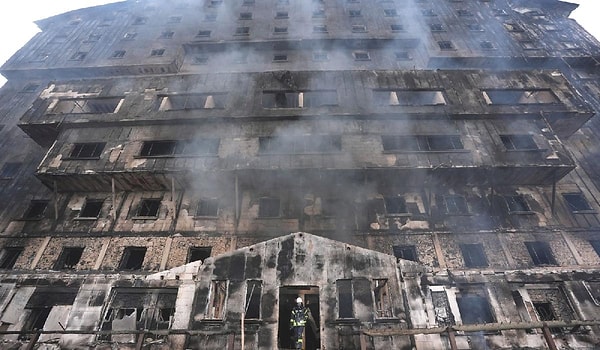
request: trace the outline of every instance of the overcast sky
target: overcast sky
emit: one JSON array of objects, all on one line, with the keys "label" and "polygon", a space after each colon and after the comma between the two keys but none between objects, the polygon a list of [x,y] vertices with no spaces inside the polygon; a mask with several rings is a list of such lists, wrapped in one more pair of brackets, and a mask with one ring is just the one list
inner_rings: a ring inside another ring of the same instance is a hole
[{"label": "overcast sky", "polygon": [[[19,0],[10,2],[10,6],[4,6],[0,14],[0,65],[4,62],[21,47],[38,31],[37,26],[32,22],[71,10],[103,4],[117,2],[122,0]],[[596,37],[600,39],[600,21],[598,17],[600,13],[600,0],[570,0],[569,2],[581,4],[579,8],[573,12],[572,18],[576,19],[580,24]],[[0,75],[0,86],[4,84],[4,80]]]}]

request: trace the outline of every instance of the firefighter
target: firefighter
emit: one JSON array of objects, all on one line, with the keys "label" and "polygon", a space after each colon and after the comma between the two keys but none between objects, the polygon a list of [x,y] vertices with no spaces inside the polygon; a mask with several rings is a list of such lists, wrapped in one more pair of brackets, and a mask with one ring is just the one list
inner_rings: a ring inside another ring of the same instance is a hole
[{"label": "firefighter", "polygon": [[290,323],[290,329],[292,333],[292,346],[296,349],[303,349],[303,335],[306,324],[309,318],[309,309],[303,305],[303,300],[300,296],[296,300],[296,304],[291,312]]}]

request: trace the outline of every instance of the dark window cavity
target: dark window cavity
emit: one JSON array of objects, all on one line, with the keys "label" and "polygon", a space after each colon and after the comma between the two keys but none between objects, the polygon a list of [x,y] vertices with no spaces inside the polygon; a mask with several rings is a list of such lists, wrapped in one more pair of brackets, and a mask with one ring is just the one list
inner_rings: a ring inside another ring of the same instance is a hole
[{"label": "dark window cavity", "polygon": [[125,50],[117,50],[112,52],[111,58],[123,58],[125,56],[126,52]]},{"label": "dark window cavity", "polygon": [[23,218],[25,219],[34,220],[38,220],[43,218],[47,207],[49,203],[49,201],[45,200],[32,200]]},{"label": "dark window cavity", "polygon": [[458,195],[444,195],[443,200],[445,209],[445,213],[449,215],[461,215],[469,213],[467,202],[464,196]]},{"label": "dark window cavity", "polygon": [[507,150],[537,150],[538,147],[534,140],[532,135],[500,135],[501,140],[503,144]]},{"label": "dark window cavity", "polygon": [[160,207],[161,203],[161,199],[142,199],[139,206],[137,214],[137,216],[142,217],[157,217]]},{"label": "dark window cavity", "polygon": [[361,10],[349,10],[348,12],[350,17],[361,17]]},{"label": "dark window cavity", "polygon": [[486,298],[478,295],[464,295],[457,297],[457,301],[463,324],[476,324],[493,323],[495,322],[494,317],[489,304]]},{"label": "dark window cavity", "polygon": [[397,51],[394,53],[395,55],[396,60],[401,61],[410,60],[412,59],[408,51]]},{"label": "dark window cavity", "polygon": [[111,97],[107,98],[100,98],[78,99],[64,99],[59,101],[50,113],[55,114],[86,114],[90,113],[94,114],[109,113],[115,113],[122,100],[122,97]]},{"label": "dark window cavity", "polygon": [[214,198],[205,198],[199,200],[196,212],[196,216],[201,217],[217,217],[218,213],[218,199]]},{"label": "dark window cavity", "polygon": [[191,140],[183,140],[175,141],[171,140],[157,141],[145,141],[142,146],[140,157],[161,157],[184,156],[209,156],[217,154],[220,141],[220,139],[195,139]]},{"label": "dark window cavity", "polygon": [[535,241],[533,242],[525,242],[528,251],[533,261],[534,265],[538,266],[551,265],[558,265],[552,253],[550,246],[547,242],[541,241]]},{"label": "dark window cavity", "polygon": [[73,54],[70,59],[72,60],[76,60],[80,61],[85,59],[86,58],[88,53],[86,52],[82,52],[80,51]]},{"label": "dark window cavity", "polygon": [[84,205],[79,214],[79,218],[98,218],[101,212],[104,200],[91,199],[87,199]]},{"label": "dark window cavity", "polygon": [[370,56],[368,52],[364,51],[356,51],[353,53],[355,61],[368,61],[370,60]]},{"label": "dark window cavity", "polygon": [[431,151],[439,151],[460,150],[464,148],[459,135],[426,135],[416,136],[394,135],[382,135],[382,143],[384,151],[420,151],[424,152]]},{"label": "dark window cavity", "polygon": [[258,218],[273,218],[280,217],[280,198],[260,198],[259,203],[259,209]]},{"label": "dark window cavity", "polygon": [[288,60],[288,56],[285,54],[275,54],[273,57],[273,61],[276,62],[286,62]]},{"label": "dark window cavity", "polygon": [[64,247],[54,267],[55,270],[73,270],[79,262],[81,258],[82,254],[84,250],[84,247]]},{"label": "dark window cavity", "polygon": [[105,143],[75,143],[68,158],[75,159],[98,159],[100,156],[105,146]]},{"label": "dark window cavity", "polygon": [[404,246],[393,246],[393,252],[394,256],[398,259],[402,259],[407,260],[418,262],[418,257],[416,247],[415,245],[406,245]]},{"label": "dark window cavity", "polygon": [[454,48],[454,46],[452,42],[450,41],[438,41],[438,45],[441,50],[453,50]]},{"label": "dark window cavity", "polygon": [[287,34],[288,32],[288,28],[286,27],[274,27],[274,34]]},{"label": "dark window cavity", "polygon": [[460,244],[460,247],[464,262],[466,267],[487,267],[488,265],[483,245],[479,243],[474,244]]},{"label": "dark window cavity", "polygon": [[353,297],[352,280],[345,279],[343,280],[338,280],[336,281],[338,296],[338,318],[354,318],[353,307]]},{"label": "dark window cavity", "polygon": [[305,108],[329,106],[334,106],[338,104],[337,99],[337,91],[333,90],[316,90],[312,91],[295,92],[289,91],[264,91],[262,97],[262,105],[266,108]]},{"label": "dark window cavity", "polygon": [[445,30],[442,24],[438,23],[433,23],[428,26],[430,26],[430,30],[436,32],[445,31]]},{"label": "dark window cavity", "polygon": [[373,90],[373,96],[376,104],[379,105],[404,106],[426,106],[445,105],[446,102],[443,91],[439,90]]},{"label": "dark window cavity", "polygon": [[510,212],[530,212],[530,209],[528,204],[523,195],[505,195],[503,197],[507,205],[509,213]]},{"label": "dark window cavity", "polygon": [[210,319],[223,319],[225,315],[225,309],[226,299],[228,291],[228,285],[227,281],[221,280],[213,280],[211,286],[211,290],[209,303],[208,307],[207,318]]},{"label": "dark window cavity", "polygon": [[405,214],[408,213],[408,212],[405,200],[403,197],[385,197],[384,200],[387,215],[401,214]]},{"label": "dark window cavity", "polygon": [[373,294],[375,299],[375,303],[376,317],[381,318],[389,318],[393,317],[393,310],[391,302],[391,298],[389,290],[389,284],[387,279],[374,279],[373,282]]},{"label": "dark window cavity", "polygon": [[384,15],[387,17],[394,17],[398,16],[396,9],[384,9]]},{"label": "dark window cavity", "polygon": [[[163,111],[174,110],[214,109],[224,109],[227,98],[227,93],[223,92],[217,92],[215,93],[193,93],[181,94],[163,95],[159,96],[160,105],[159,106],[159,110]],[[208,60],[207,56],[201,56],[207,60]]]},{"label": "dark window cavity", "polygon": [[248,27],[237,27],[234,35],[239,36],[248,36],[250,32],[250,28]]},{"label": "dark window cavity", "polygon": [[200,261],[204,262],[204,260],[210,257],[212,251],[212,247],[190,247],[188,251],[187,263],[190,263],[196,261]]},{"label": "dark window cavity", "polygon": [[275,15],[275,18],[278,19],[285,19],[289,18],[288,12],[286,11],[277,11]]},{"label": "dark window cavity", "polygon": [[550,104],[557,103],[558,99],[551,90],[516,90],[509,89],[505,90],[487,90],[483,91],[484,97],[488,104],[508,105],[531,104]]},{"label": "dark window cavity", "polygon": [[142,269],[143,263],[145,256],[147,248],[145,247],[126,247],[124,250],[120,265],[119,266],[119,270],[138,270]]},{"label": "dark window cavity", "polygon": [[589,211],[593,210],[589,204],[585,197],[582,193],[564,193],[563,196],[567,204],[570,211],[573,212]]},{"label": "dark window cavity", "polygon": [[248,280],[246,286],[245,311],[246,309],[245,318],[248,319],[260,319],[260,312],[262,289],[262,281],[256,280]]},{"label": "dark window cavity", "polygon": [[325,25],[315,25],[317,26],[313,26],[313,32],[316,33],[327,33],[328,31],[327,26]]},{"label": "dark window cavity", "polygon": [[163,56],[165,52],[165,49],[154,49],[152,50],[151,51],[150,56],[156,57]]},{"label": "dark window cavity", "polygon": [[392,24],[390,27],[393,32],[399,32],[404,30],[404,26],[400,24]]},{"label": "dark window cavity", "polygon": [[367,31],[367,29],[365,25],[352,25],[352,32],[355,33],[366,33]]},{"label": "dark window cavity", "polygon": [[17,260],[24,250],[24,247],[6,247],[1,251],[0,262],[0,269],[12,269],[14,266]]},{"label": "dark window cavity", "polygon": [[207,38],[211,36],[211,30],[201,30],[197,33],[196,37],[200,37]]}]

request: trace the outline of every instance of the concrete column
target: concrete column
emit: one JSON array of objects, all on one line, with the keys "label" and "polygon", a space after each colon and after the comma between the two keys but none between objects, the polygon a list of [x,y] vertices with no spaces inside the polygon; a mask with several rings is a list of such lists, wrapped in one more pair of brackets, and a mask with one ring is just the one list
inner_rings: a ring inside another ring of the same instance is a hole
[{"label": "concrete column", "polygon": [[94,266],[94,270],[99,270],[105,257],[107,251],[110,243],[110,238],[108,238],[101,248],[99,255]]},{"label": "concrete column", "polygon": [[31,264],[31,269],[34,270],[39,262],[51,239],[51,237],[46,237],[40,246],[32,263]]},{"label": "concrete column", "polygon": [[166,267],[168,260],[173,239],[172,237],[168,237],[166,240],[164,249],[163,250],[163,254],[160,267],[159,270],[162,271],[166,269]]}]

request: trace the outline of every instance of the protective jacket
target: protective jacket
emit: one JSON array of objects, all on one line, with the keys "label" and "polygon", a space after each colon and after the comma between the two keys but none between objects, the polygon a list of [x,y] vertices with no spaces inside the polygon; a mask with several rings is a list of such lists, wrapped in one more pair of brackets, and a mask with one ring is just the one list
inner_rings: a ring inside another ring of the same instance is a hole
[{"label": "protective jacket", "polygon": [[309,316],[308,312],[309,312],[307,308],[301,305],[296,305],[292,310],[290,320],[290,327],[303,327],[305,326]]}]

